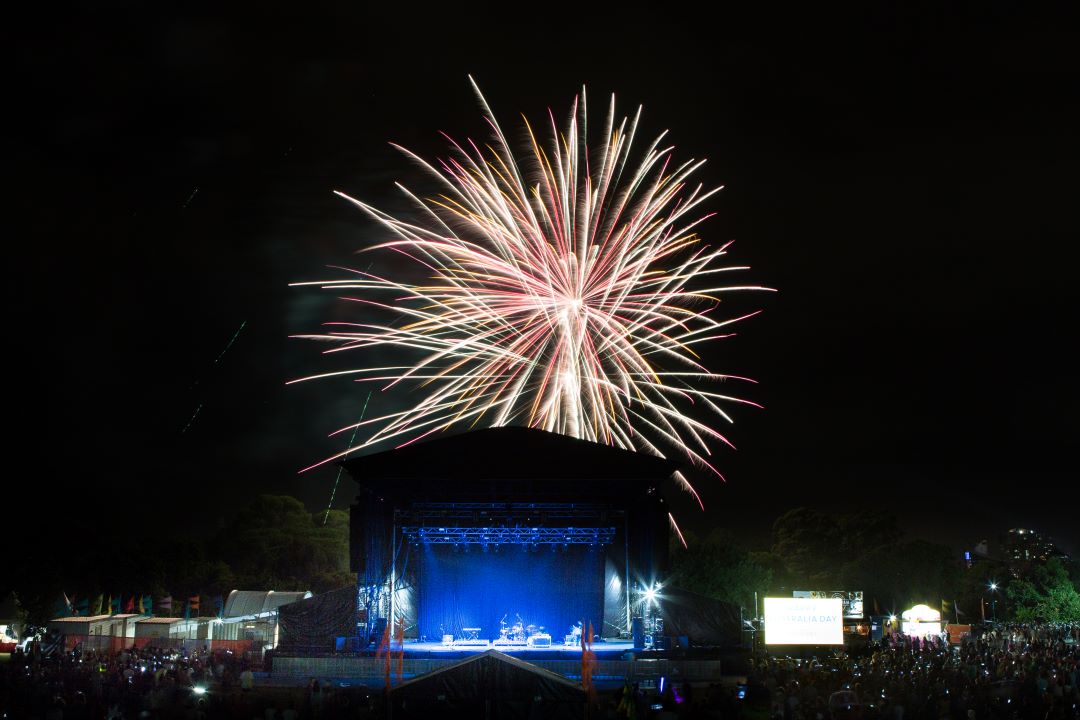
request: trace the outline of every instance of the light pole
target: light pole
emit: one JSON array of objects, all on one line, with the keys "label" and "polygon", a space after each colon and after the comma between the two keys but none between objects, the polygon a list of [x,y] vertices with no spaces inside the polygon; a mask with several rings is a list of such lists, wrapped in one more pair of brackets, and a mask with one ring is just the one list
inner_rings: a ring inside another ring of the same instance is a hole
[{"label": "light pole", "polygon": [[992,597],[992,615],[994,623],[996,624],[996,593],[998,589],[998,585],[995,581],[991,581],[988,586],[989,590],[994,594]]}]

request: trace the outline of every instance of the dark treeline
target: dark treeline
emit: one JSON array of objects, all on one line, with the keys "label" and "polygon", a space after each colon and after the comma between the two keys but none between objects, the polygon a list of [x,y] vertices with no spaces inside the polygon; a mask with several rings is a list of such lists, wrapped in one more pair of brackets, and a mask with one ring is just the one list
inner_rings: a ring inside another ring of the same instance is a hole
[{"label": "dark treeline", "polygon": [[[753,616],[754,595],[789,595],[792,590],[863,590],[867,614],[895,614],[919,602],[943,609],[946,621],[972,622],[990,618],[1030,621],[1080,621],[1080,564],[1056,559],[1018,564],[983,560],[969,567],[955,551],[944,545],[906,537],[894,517],[885,512],[833,513],[803,508],[788,511],[774,521],[771,542],[766,548],[745,547],[737,537],[718,527],[703,538],[687,532],[688,549],[675,546],[669,583],[739,605]],[[299,500],[288,496],[260,495],[213,531],[190,531],[168,524],[150,531],[117,525],[69,529],[65,546],[38,552],[30,542],[8,554],[1,591],[13,590],[32,622],[41,623],[60,612],[58,602],[64,594],[76,601],[99,596],[126,597],[152,595],[156,609],[159,598],[201,596],[204,615],[213,610],[212,599],[238,589],[322,592],[356,582],[348,567],[348,513],[331,510],[324,526],[324,512],[310,513]],[[174,604],[173,614],[182,613],[182,604]]]},{"label": "dark treeline", "polygon": [[790,595],[791,590],[863,591],[867,614],[897,614],[919,602],[942,608],[944,621],[974,622],[987,619],[1034,621],[1080,621],[1080,564],[1055,557],[1045,561],[1010,562],[982,559],[970,566],[949,546],[906,537],[895,517],[885,512],[831,513],[802,507],[787,512],[774,521],[770,547],[752,549],[721,528],[701,538],[687,532],[687,549],[678,544],[673,551],[673,582],[700,593],[737,604],[753,616],[754,594]]},{"label": "dark treeline", "polygon": [[300,501],[289,496],[259,495],[213,531],[195,531],[168,522],[152,529],[139,525],[85,523],[86,527],[65,526],[63,546],[38,549],[31,541],[7,554],[2,590],[14,590],[29,620],[39,624],[56,615],[64,593],[77,603],[86,598],[152,596],[157,609],[160,598],[174,597],[173,614],[183,613],[179,599],[200,595],[203,615],[213,612],[212,597],[226,597],[232,589],[322,592],[355,582],[348,570],[348,513],[331,510],[324,526],[324,512],[310,513]]}]

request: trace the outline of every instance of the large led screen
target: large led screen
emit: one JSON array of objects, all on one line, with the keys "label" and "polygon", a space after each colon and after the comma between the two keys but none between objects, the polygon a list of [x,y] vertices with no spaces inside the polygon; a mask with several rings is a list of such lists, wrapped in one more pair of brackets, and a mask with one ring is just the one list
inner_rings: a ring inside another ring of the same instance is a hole
[{"label": "large led screen", "polygon": [[839,598],[818,599],[812,598],[764,598],[765,643],[773,645],[843,645],[843,601]]}]

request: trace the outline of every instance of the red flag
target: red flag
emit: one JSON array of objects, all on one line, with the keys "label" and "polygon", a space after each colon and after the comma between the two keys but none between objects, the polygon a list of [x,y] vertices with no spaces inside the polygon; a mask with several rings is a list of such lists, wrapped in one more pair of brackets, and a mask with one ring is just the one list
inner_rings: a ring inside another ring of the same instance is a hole
[{"label": "red flag", "polygon": [[129,614],[134,612],[134,596],[130,596],[128,600],[124,607],[124,612]]},{"label": "red flag", "polygon": [[582,639],[582,687],[586,692],[590,702],[596,702],[596,692],[592,681],[592,677],[596,662],[596,657],[592,647],[593,627],[590,620],[587,629],[587,634],[583,632]]},{"label": "red flag", "polygon": [[391,662],[390,642],[391,636],[391,624],[387,623],[378,647],[376,657],[377,659],[382,658],[384,661],[384,680],[386,688],[390,686]]},{"label": "red flag", "polygon": [[588,639],[582,638],[581,667],[581,686],[585,692],[589,694],[589,702],[596,703],[596,688],[593,682],[593,672],[596,668],[596,654],[593,650],[593,622],[589,620],[589,632]]},{"label": "red flag", "polygon": [[399,619],[396,635],[396,640],[398,644],[398,648],[396,672],[398,683],[402,682],[403,672],[404,640],[405,622],[404,617]]}]

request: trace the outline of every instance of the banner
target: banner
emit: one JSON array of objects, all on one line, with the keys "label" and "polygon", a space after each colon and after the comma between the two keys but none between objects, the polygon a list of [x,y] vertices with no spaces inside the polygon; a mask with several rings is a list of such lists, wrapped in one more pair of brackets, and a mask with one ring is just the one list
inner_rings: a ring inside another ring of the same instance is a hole
[{"label": "banner", "polygon": [[840,599],[843,603],[843,617],[847,619],[860,619],[864,617],[864,600],[862,591],[793,591],[792,597],[796,598],[819,599]]}]

